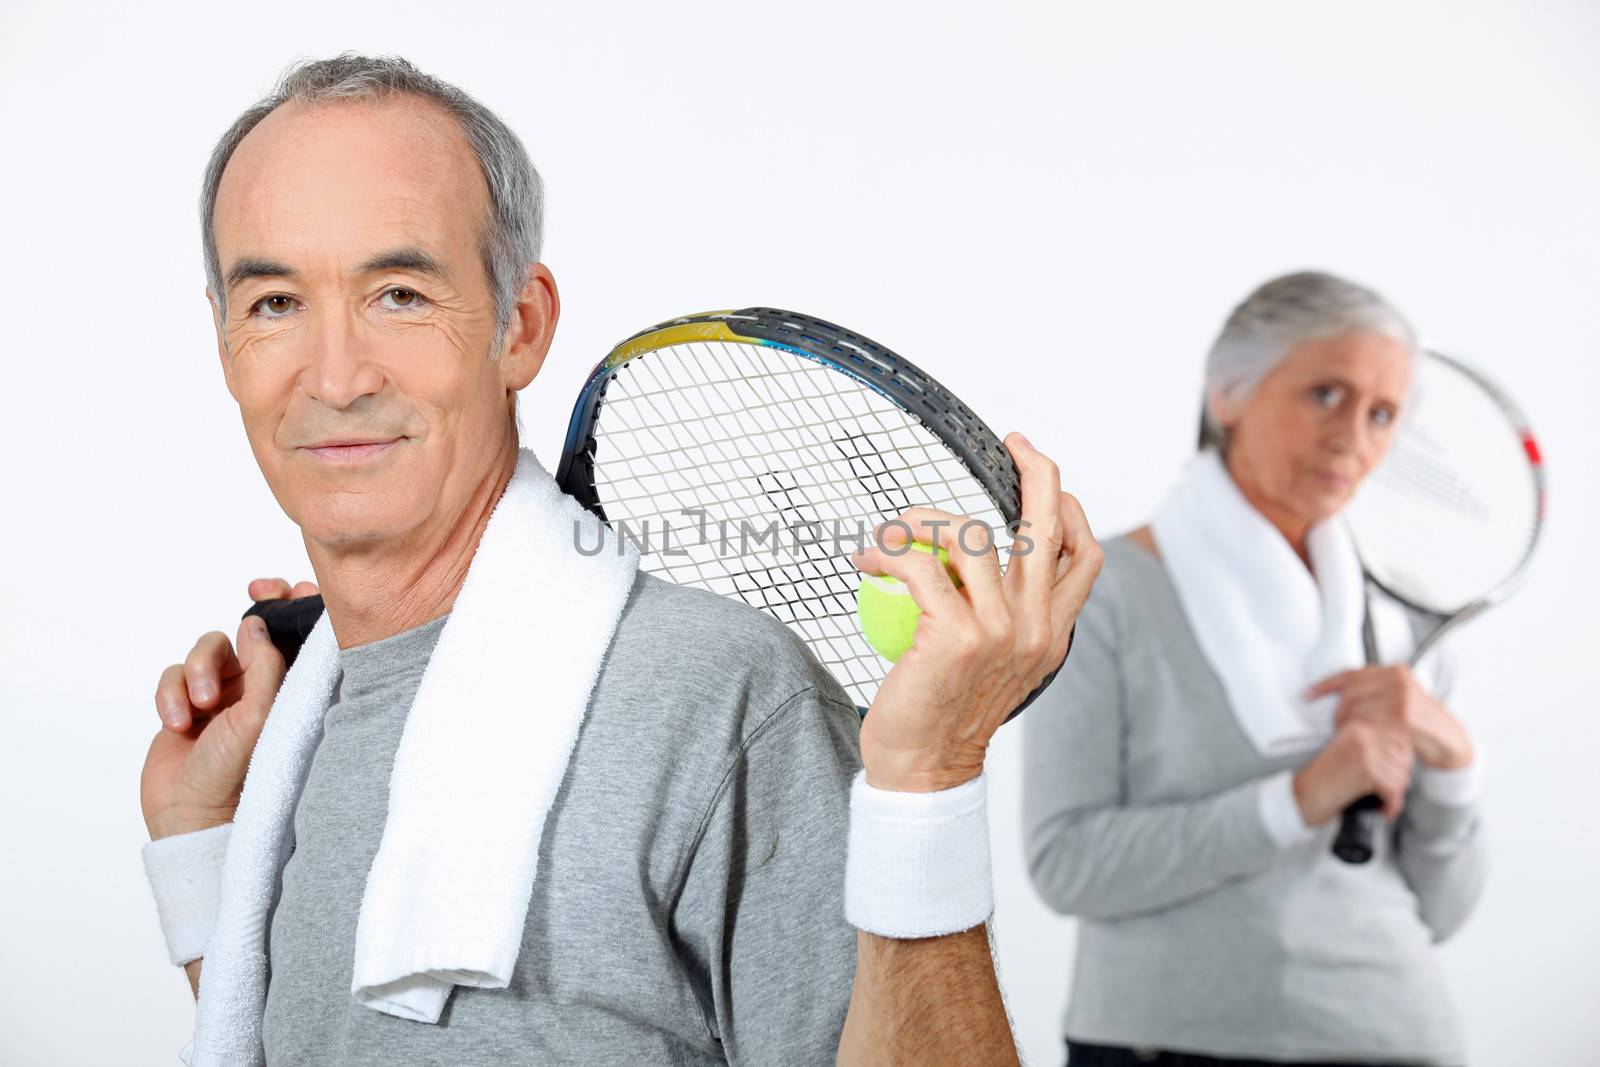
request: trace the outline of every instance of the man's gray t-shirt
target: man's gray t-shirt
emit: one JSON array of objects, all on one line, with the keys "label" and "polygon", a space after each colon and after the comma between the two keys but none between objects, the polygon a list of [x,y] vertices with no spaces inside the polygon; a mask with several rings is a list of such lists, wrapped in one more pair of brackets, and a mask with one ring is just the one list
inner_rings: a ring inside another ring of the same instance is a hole
[{"label": "man's gray t-shirt", "polygon": [[842,914],[849,782],[860,765],[858,714],[843,690],[792,632],[755,608],[639,574],[600,672],[571,762],[547,818],[523,941],[508,989],[455,987],[437,1025],[403,1020],[355,1003],[351,991],[357,915],[386,819],[389,778],[405,719],[446,616],[379,641],[341,651],[341,677],[294,816],[295,844],[271,921],[264,1040],[268,1064],[493,1064],[512,1063],[811,1064],[833,1060],[853,981],[856,935]]}]

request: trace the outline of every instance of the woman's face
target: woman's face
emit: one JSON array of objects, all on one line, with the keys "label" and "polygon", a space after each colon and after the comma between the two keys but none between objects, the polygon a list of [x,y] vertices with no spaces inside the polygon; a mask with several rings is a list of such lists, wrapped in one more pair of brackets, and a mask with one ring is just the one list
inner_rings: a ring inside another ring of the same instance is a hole
[{"label": "woman's face", "polygon": [[1214,398],[1214,411],[1230,433],[1225,462],[1248,499],[1280,528],[1302,530],[1338,512],[1391,445],[1396,421],[1412,380],[1412,357],[1405,343],[1377,333],[1359,332],[1297,344],[1241,406]]}]

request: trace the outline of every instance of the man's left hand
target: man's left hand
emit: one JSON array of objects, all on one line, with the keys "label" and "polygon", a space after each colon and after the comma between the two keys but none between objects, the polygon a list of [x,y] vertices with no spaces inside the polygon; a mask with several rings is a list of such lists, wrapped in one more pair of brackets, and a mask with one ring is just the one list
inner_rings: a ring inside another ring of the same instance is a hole
[{"label": "man's left hand", "polygon": [[[984,552],[968,552],[956,534],[971,518],[929,508],[912,508],[875,530],[875,544],[851,555],[858,569],[903,580],[922,612],[913,644],[883,681],[861,728],[861,753],[869,786],[905,792],[942,791],[980,775],[990,738],[1011,713],[1065,657],[1075,620],[1100,570],[1103,554],[1075,497],[1061,491],[1058,467],[1015,431],[1004,440],[1020,472],[1022,521],[1003,574],[991,537]],[[954,585],[934,553],[904,551],[908,526],[913,540],[945,547],[962,585]]]}]

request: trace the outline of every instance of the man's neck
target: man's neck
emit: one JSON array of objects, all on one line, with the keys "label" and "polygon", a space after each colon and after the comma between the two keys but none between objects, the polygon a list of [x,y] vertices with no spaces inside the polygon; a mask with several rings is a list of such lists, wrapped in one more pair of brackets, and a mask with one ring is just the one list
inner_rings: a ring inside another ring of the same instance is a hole
[{"label": "man's neck", "polygon": [[514,441],[474,488],[463,511],[445,526],[418,533],[418,539],[385,552],[362,552],[340,557],[308,541],[307,548],[339,649],[350,648],[390,637],[433,620],[451,611],[493,510],[513,474],[519,451]]}]

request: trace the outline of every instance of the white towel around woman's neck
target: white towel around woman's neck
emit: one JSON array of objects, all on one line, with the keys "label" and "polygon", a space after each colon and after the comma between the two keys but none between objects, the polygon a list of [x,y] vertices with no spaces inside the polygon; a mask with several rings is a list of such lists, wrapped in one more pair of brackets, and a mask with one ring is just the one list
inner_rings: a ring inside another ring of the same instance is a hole
[{"label": "white towel around woman's neck", "polygon": [[[357,925],[352,996],[366,1007],[420,1023],[436,1023],[454,985],[506,988],[521,945],[546,815],[563,780],[597,676],[638,570],[638,554],[559,488],[531,450],[521,448],[513,475],[491,514],[403,726],[391,776],[386,825],[366,885]],[[339,653],[329,618],[323,614],[284,681],[251,759],[224,864],[217,921],[204,955],[194,1038],[180,1054],[189,1067],[259,1067],[263,1064],[262,1021],[268,983],[267,934],[293,838],[293,815],[338,677]]]},{"label": "white towel around woman's neck", "polygon": [[[1307,540],[1310,571],[1277,528],[1249,503],[1214,449],[1197,454],[1155,514],[1150,528],[1187,619],[1205,657],[1218,676],[1243,731],[1263,756],[1276,756],[1318,748],[1331,737],[1335,694],[1307,702],[1303,691],[1326,676],[1365,665],[1362,631],[1366,579],[1351,535],[1339,515],[1311,526]],[[1402,608],[1384,596],[1370,598],[1379,662],[1404,662],[1414,640]]]}]

